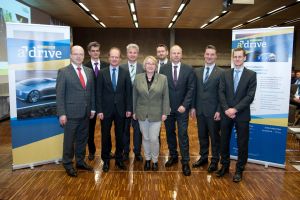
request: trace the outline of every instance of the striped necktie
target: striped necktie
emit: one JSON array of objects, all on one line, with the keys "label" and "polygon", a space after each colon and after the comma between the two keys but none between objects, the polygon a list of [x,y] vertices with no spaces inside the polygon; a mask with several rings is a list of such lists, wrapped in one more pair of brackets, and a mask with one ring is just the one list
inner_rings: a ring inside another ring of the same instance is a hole
[{"label": "striped necktie", "polygon": [[135,77],[136,73],[135,70],[135,66],[134,65],[130,65],[130,73],[131,81],[133,84]]}]

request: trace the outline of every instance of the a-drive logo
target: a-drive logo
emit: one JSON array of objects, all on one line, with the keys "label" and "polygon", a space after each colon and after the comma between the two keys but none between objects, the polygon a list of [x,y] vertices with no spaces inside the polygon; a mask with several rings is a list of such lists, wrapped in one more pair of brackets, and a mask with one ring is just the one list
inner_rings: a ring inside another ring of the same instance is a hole
[{"label": "a-drive logo", "polygon": [[17,53],[18,55],[18,57],[25,57],[36,58],[53,59],[57,58],[58,59],[62,58],[62,53],[60,50],[56,50],[55,46],[45,46],[37,45],[39,46],[30,47],[30,48],[27,46],[21,46],[20,50],[19,48]]},{"label": "a-drive logo", "polygon": [[262,39],[256,38],[257,39],[243,40],[239,41],[237,45],[237,47],[248,49],[251,48],[263,48],[267,47],[267,42],[263,41]]}]

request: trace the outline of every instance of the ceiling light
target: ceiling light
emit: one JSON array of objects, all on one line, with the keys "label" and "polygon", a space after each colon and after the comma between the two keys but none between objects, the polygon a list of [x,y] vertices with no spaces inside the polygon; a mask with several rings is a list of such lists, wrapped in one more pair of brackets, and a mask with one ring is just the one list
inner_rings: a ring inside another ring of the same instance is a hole
[{"label": "ceiling light", "polygon": [[220,13],[224,14],[228,12],[229,11],[225,11],[225,10]]},{"label": "ceiling light", "polygon": [[169,28],[171,28],[173,25],[173,23],[170,23],[168,27]]},{"label": "ceiling light", "polygon": [[203,28],[207,26],[209,24],[206,23],[204,24],[199,28]]},{"label": "ceiling light", "polygon": [[82,8],[88,12],[90,11],[83,3],[79,2],[79,4]]},{"label": "ceiling light", "polygon": [[173,22],[177,19],[178,15],[175,15],[172,20]]},{"label": "ceiling light", "polygon": [[102,27],[106,28],[106,25],[102,22],[100,22],[101,26],[104,26]]},{"label": "ceiling light", "polygon": [[239,24],[239,25],[232,27],[232,29],[238,28],[242,26],[243,26],[243,24]]},{"label": "ceiling light", "polygon": [[212,22],[219,18],[219,16],[216,16],[209,21],[210,22]]},{"label": "ceiling light", "polygon": [[130,8],[131,12],[135,12],[134,2],[133,4],[132,1],[130,4]]},{"label": "ceiling light", "polygon": [[300,21],[300,18],[295,18],[297,19],[293,19],[285,22],[285,24],[295,23],[296,22]]},{"label": "ceiling light", "polygon": [[257,17],[255,18],[254,18],[250,20],[246,21],[249,23],[261,18],[262,17]]},{"label": "ceiling light", "polygon": [[133,20],[136,21],[137,21],[137,19],[136,14],[133,14]]},{"label": "ceiling light", "polygon": [[134,23],[136,28],[138,28],[138,22],[136,22]]},{"label": "ceiling light", "polygon": [[274,26],[270,26],[269,28],[277,27],[277,25],[272,25]]},{"label": "ceiling light", "polygon": [[177,11],[179,14],[181,12],[185,5],[185,3],[182,3]]},{"label": "ceiling light", "polygon": [[269,12],[266,14],[271,14],[280,10],[284,9],[286,6],[281,6],[283,7],[280,7]]},{"label": "ceiling light", "polygon": [[95,20],[99,21],[99,19],[96,15],[92,14],[91,15]]}]

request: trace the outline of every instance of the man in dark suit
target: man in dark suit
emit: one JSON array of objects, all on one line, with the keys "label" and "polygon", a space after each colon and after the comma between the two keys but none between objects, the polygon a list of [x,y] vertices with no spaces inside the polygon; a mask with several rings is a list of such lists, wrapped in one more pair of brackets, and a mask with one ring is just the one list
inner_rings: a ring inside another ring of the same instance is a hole
[{"label": "man in dark suit", "polygon": [[[94,80],[96,84],[96,79],[98,75],[100,70],[109,66],[109,64],[108,63],[101,60],[100,59],[100,45],[98,42],[94,41],[92,42],[90,42],[87,47],[88,51],[89,56],[90,54],[90,60],[84,65],[87,67],[93,70],[94,74]],[[95,115],[94,117],[90,119],[89,125],[89,129],[88,146],[89,152],[88,159],[90,160],[94,160],[95,156],[96,148],[94,141],[94,136],[96,121],[97,117]]]},{"label": "man in dark suit", "polygon": [[235,127],[237,135],[238,153],[238,157],[235,174],[233,177],[233,182],[239,182],[242,180],[242,176],[248,157],[249,128],[249,123],[251,118],[250,111],[250,105],[253,101],[255,95],[257,82],[256,77],[256,73],[244,67],[244,62],[246,59],[246,54],[244,49],[240,48],[233,49],[233,60],[234,68],[224,72],[221,77],[219,89],[219,96],[221,108],[221,162],[222,166],[220,170],[216,172],[217,177],[221,177],[229,172],[230,160],[230,140],[233,127],[234,125]]},{"label": "man in dark suit", "polygon": [[192,104],[195,86],[195,75],[193,69],[188,65],[181,63],[182,54],[182,50],[180,46],[174,45],[170,50],[170,55],[171,63],[165,65],[160,69],[160,73],[167,76],[168,81],[169,95],[171,111],[167,118],[165,122],[166,131],[167,135],[167,141],[169,150],[170,158],[165,164],[166,167],[170,167],[178,162],[177,142],[176,137],[176,122],[177,120],[178,134],[178,138],[180,150],[182,158],[181,162],[182,164],[182,170],[184,175],[187,176],[191,175],[191,172],[189,164],[190,157],[189,154],[189,140],[187,130],[188,126],[189,114],[189,110]]},{"label": "man in dark suit", "polygon": [[116,144],[115,159],[115,163],[118,168],[125,170],[126,168],[123,162],[123,157],[122,155],[124,146],[123,143],[123,136],[125,117],[130,117],[132,110],[132,87],[129,72],[123,68],[119,67],[121,53],[119,49],[115,47],[110,49],[109,58],[110,66],[101,70],[99,75],[97,79],[97,87],[96,100],[97,114],[101,121],[101,143],[102,147],[101,152],[101,157],[104,163],[103,166],[103,172],[109,172],[110,150],[110,131],[112,126],[112,122],[114,121],[115,133]]},{"label": "man in dark suit", "polygon": [[[81,169],[91,171],[93,170],[91,166],[87,165],[84,160],[85,156],[85,151],[88,138],[89,119],[94,117],[95,111],[95,104],[94,79],[92,70],[82,65],[84,57],[84,51],[82,47],[78,46],[73,46],[71,50],[71,64],[68,66],[59,70],[58,72],[56,88],[57,112],[60,124],[64,127],[63,158],[62,161],[68,176],[77,177],[77,171],[74,169],[72,161],[75,153],[76,165],[77,169]],[[75,150],[74,151],[74,143],[75,144]]]},{"label": "man in dark suit", "polygon": [[[130,128],[132,125],[133,129],[133,142],[134,146],[133,151],[135,155],[135,160],[140,161],[144,160],[141,154],[142,135],[141,133],[138,121],[133,119],[132,117],[125,119],[125,127],[123,139],[124,145],[124,161],[129,160],[130,144]],[[128,62],[125,64],[121,65],[121,68],[125,69],[129,72],[131,80],[132,85],[133,84],[136,74],[143,73],[144,71],[142,64],[138,63],[137,61],[139,50],[139,46],[136,44],[131,43],[126,46]]]},{"label": "man in dark suit", "polygon": [[212,172],[217,170],[220,154],[220,109],[218,93],[220,79],[223,69],[217,67],[215,63],[217,58],[217,52],[216,47],[212,45],[208,45],[205,50],[204,57],[205,63],[204,67],[195,69],[196,79],[196,87],[194,99],[194,104],[191,113],[192,117],[197,116],[198,136],[200,147],[200,159],[193,163],[193,167],[199,167],[204,165],[208,163],[209,145],[209,137],[211,141],[212,157],[211,162],[208,168],[208,172]]},{"label": "man in dark suit", "polygon": [[160,68],[164,65],[168,63],[168,57],[169,51],[168,53],[168,48],[167,46],[163,44],[159,44],[156,49],[158,62],[157,73],[161,72],[160,71]]}]

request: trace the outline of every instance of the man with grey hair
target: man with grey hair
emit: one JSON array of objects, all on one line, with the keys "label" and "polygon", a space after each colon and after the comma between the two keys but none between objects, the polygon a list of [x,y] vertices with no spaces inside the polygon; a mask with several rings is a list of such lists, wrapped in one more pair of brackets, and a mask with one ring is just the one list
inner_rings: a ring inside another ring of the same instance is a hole
[{"label": "man with grey hair", "polygon": [[[126,118],[125,122],[124,137],[123,141],[124,143],[124,154],[123,156],[124,160],[129,160],[130,144],[130,126],[134,127],[133,128],[133,142],[134,146],[133,151],[135,155],[135,160],[140,161],[144,160],[143,159],[141,155],[142,134],[141,133],[138,121],[133,119],[131,116],[130,118]],[[133,84],[136,74],[143,73],[144,71],[142,64],[138,63],[137,60],[139,52],[139,47],[137,44],[131,43],[129,44],[128,44],[126,48],[127,52],[127,56],[128,60],[126,64],[121,65],[120,67],[125,69],[129,71],[132,85]]]}]

